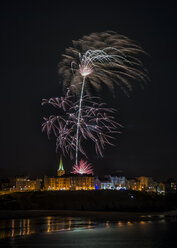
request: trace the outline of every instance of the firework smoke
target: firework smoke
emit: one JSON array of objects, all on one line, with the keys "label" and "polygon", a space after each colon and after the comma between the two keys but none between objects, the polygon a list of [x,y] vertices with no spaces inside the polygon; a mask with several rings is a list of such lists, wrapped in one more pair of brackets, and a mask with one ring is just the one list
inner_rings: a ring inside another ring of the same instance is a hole
[{"label": "firework smoke", "polygon": [[[109,31],[110,32],[94,33],[87,36],[83,36],[83,38],[77,41],[73,41],[73,47],[66,48],[63,59],[59,65],[59,72],[63,79],[64,87],[71,87],[72,92],[80,96],[81,89],[83,84],[82,83],[84,77],[86,78],[85,87],[86,94],[90,95],[90,88],[94,88],[99,91],[102,87],[102,85],[106,85],[109,89],[114,90],[114,84],[117,85],[127,94],[132,90],[133,86],[132,82],[139,82],[144,83],[148,80],[147,73],[139,57],[143,54],[145,54],[141,47],[125,36]],[[69,68],[72,67],[72,70]]]}]

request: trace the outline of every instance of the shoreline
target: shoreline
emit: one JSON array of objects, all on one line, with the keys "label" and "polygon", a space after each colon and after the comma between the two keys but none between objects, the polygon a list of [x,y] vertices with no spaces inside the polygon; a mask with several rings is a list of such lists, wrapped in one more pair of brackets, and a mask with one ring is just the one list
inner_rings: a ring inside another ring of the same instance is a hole
[{"label": "shoreline", "polygon": [[23,219],[32,218],[38,218],[51,216],[56,217],[72,217],[85,218],[89,218],[97,220],[104,220],[108,219],[114,221],[120,220],[123,221],[146,221],[155,220],[168,219],[172,219],[177,220],[177,210],[168,211],[164,212],[121,212],[89,211],[88,211],[66,210],[0,210],[0,219],[18,219],[25,218]]}]

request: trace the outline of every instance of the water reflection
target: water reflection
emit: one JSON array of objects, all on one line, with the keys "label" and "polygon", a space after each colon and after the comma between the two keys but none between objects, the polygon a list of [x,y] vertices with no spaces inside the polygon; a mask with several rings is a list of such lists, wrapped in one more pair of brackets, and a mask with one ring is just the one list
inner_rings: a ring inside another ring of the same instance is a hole
[{"label": "water reflection", "polygon": [[0,239],[10,237],[12,238],[16,236],[23,236],[41,232],[46,232],[48,233],[56,231],[62,231],[66,230],[69,231],[74,230],[79,228],[83,228],[92,229],[94,226],[94,224],[90,219],[88,220],[77,218],[71,218],[53,217],[50,216],[42,218],[20,219],[2,220],[1,219],[0,232]]},{"label": "water reflection", "polygon": [[[132,228],[132,226],[138,225],[144,229],[147,225],[151,223],[151,221],[144,221],[144,220],[139,222],[125,221],[116,221],[112,222],[108,220],[100,222],[94,222],[93,220],[84,218],[68,217],[56,217],[48,216],[48,217],[21,219],[17,219],[1,220],[0,231],[0,239],[1,239],[9,237],[13,238],[16,236],[24,236],[42,232],[50,233],[56,231],[79,231],[82,229],[87,229],[89,230],[99,226],[99,224],[102,228],[103,226],[107,229],[114,228],[120,229],[129,227]],[[165,220],[160,220],[161,222],[165,222]]]},{"label": "water reflection", "polygon": [[50,232],[51,230],[51,217],[47,217],[47,232]]},{"label": "water reflection", "polygon": [[133,223],[129,221],[127,221],[127,224],[130,225],[128,226],[133,225]]},{"label": "water reflection", "polygon": [[106,221],[106,228],[110,228],[110,224],[109,221]]},{"label": "water reflection", "polygon": [[143,225],[147,223],[148,222],[142,221],[140,221],[140,224],[144,224]]},{"label": "water reflection", "polygon": [[117,225],[119,227],[123,226],[123,224],[120,220],[119,222],[118,220]]},{"label": "water reflection", "polygon": [[91,229],[92,227],[92,221],[90,219],[88,222],[88,227],[86,228]]}]

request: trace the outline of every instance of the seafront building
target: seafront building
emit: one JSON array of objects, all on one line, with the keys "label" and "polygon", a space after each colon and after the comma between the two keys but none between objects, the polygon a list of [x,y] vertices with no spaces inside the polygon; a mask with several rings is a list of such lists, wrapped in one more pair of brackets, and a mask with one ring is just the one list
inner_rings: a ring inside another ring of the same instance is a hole
[{"label": "seafront building", "polygon": [[113,190],[126,190],[127,188],[127,178],[126,180],[125,176],[116,176],[106,175],[108,176],[100,177],[96,177],[95,180],[95,189],[106,190],[106,189]]},{"label": "seafront building", "polygon": [[165,192],[166,194],[171,193],[176,193],[177,191],[177,185],[176,181],[172,178],[169,178],[165,183]]},{"label": "seafront building", "polygon": [[91,173],[90,175],[84,174],[80,174],[66,173],[63,164],[62,157],[60,157],[59,166],[57,170],[57,176],[51,177],[46,176],[42,179],[31,179],[28,177],[20,177],[4,179],[0,179],[0,192],[11,191],[20,192],[46,190],[44,191],[67,190],[125,190],[140,191],[165,195],[171,193],[177,193],[177,185],[174,179],[169,179],[164,182],[155,180],[151,177],[142,176],[133,178],[127,178],[121,174],[106,175],[101,177],[100,176],[94,177]]},{"label": "seafront building", "polygon": [[27,177],[18,177],[20,178],[16,178],[16,185],[14,189],[12,190],[17,191],[37,191],[41,190],[41,187],[42,179],[38,179],[32,180]]},{"label": "seafront building", "polygon": [[95,189],[94,182],[95,184],[95,180],[94,176],[90,175],[78,175],[70,174],[66,174],[59,177],[44,177],[44,190],[93,190]]},{"label": "seafront building", "polygon": [[94,176],[90,175],[77,175],[69,173],[70,174],[66,174],[64,169],[62,161],[62,157],[60,155],[60,160],[59,167],[57,171],[57,177],[49,177],[45,176],[44,179],[44,190],[94,190],[95,188],[94,183],[95,185],[95,180]]}]

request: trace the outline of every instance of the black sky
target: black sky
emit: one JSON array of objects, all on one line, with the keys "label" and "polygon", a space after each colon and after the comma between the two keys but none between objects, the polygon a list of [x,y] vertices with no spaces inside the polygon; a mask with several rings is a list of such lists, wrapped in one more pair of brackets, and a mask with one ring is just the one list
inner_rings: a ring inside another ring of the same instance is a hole
[{"label": "black sky", "polygon": [[[0,16],[1,43],[0,48],[1,74],[1,105],[1,161],[0,168],[4,168],[7,174],[12,175],[28,174],[32,176],[47,174],[51,175],[56,173],[59,156],[55,152],[54,142],[48,141],[46,135],[41,133],[42,116],[46,115],[46,109],[41,108],[41,99],[61,95],[61,90],[59,84],[60,79],[57,73],[57,64],[65,48],[71,45],[72,39],[80,39],[83,35],[108,30],[113,30],[130,38],[137,41],[150,55],[146,62],[151,81],[145,90],[137,90],[131,94],[131,98],[121,95],[116,97],[114,105],[118,108],[119,120],[124,126],[123,132],[117,141],[117,146],[113,148],[107,148],[103,160],[92,155],[90,160],[95,166],[96,173],[105,173],[115,170],[123,169],[131,175],[146,175],[164,177],[164,176],[177,177],[177,130],[177,99],[176,95],[177,87],[177,55],[177,9],[169,0],[164,4],[160,1],[73,1],[37,1],[1,1]],[[65,168],[69,170],[72,164],[68,159],[64,159]],[[107,98],[112,99],[111,93]]]}]

